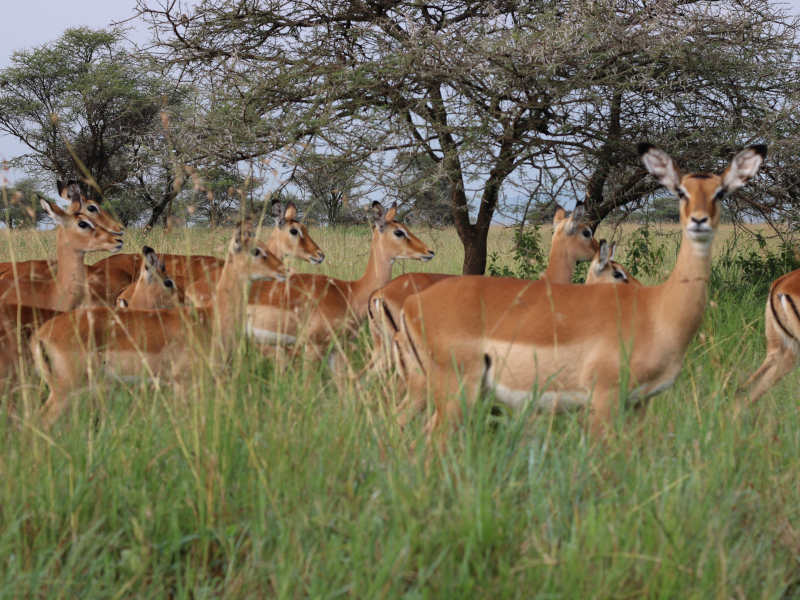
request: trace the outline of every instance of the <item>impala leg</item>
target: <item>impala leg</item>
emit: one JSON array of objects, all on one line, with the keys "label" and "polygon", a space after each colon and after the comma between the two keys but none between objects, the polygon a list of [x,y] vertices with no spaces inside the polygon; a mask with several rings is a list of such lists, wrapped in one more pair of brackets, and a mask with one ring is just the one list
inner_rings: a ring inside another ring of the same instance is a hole
[{"label": "impala leg", "polygon": [[593,393],[591,405],[591,413],[589,423],[589,430],[591,435],[596,438],[601,439],[607,435],[611,427],[612,421],[616,407],[617,399],[617,389],[598,389],[596,388]]},{"label": "impala leg", "polygon": [[795,367],[797,358],[794,351],[782,345],[779,349],[768,353],[764,361],[757,371],[744,383],[743,388],[750,388],[748,395],[750,400],[754,401],[758,399],[774,385]]}]

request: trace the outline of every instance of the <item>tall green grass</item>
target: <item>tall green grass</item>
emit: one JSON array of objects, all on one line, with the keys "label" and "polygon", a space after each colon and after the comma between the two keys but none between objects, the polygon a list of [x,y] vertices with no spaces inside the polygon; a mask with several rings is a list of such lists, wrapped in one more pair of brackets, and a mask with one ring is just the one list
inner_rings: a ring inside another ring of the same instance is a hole
[{"label": "tall green grass", "polygon": [[[392,385],[372,377],[338,377],[327,366],[301,360],[272,360],[243,342],[225,370],[209,370],[201,361],[187,384],[180,386],[103,382],[76,398],[66,416],[48,433],[37,428],[37,419],[25,417],[47,393],[34,376],[10,398],[19,404],[21,418],[0,416],[0,597],[22,597],[310,597],[739,598],[800,598],[800,420],[796,394],[798,374],[791,374],[758,404],[736,411],[735,387],[763,359],[763,290],[746,284],[735,262],[717,269],[706,317],[674,388],[652,399],[644,415],[625,412],[617,419],[615,435],[600,445],[586,436],[580,415],[521,414],[493,416],[487,406],[478,406],[441,452],[425,448],[422,417],[401,432],[394,422]],[[365,229],[311,231],[328,256],[320,271],[347,277],[359,276],[366,262]],[[144,239],[160,250],[220,253],[227,233],[194,233],[191,240],[156,232]],[[458,272],[462,254],[452,232],[419,232],[437,251],[436,261],[405,267]],[[346,346],[354,371],[364,362],[368,349],[363,338]],[[492,242],[500,253],[510,251],[502,230]]]}]

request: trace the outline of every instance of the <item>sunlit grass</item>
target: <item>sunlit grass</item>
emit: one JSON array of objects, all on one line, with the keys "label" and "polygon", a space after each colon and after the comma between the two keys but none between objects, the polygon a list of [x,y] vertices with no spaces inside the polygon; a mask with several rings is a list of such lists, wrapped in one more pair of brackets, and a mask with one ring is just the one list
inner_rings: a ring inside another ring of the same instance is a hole
[{"label": "sunlit grass", "polygon": [[[760,293],[742,286],[734,292],[711,289],[707,315],[674,387],[652,400],[645,415],[622,414],[611,442],[598,445],[586,437],[579,415],[492,415],[480,405],[440,454],[427,455],[420,418],[399,431],[382,381],[367,377],[340,378],[324,364],[268,360],[244,342],[223,371],[198,363],[189,383],[179,388],[103,381],[74,399],[71,409],[48,434],[23,415],[47,394],[36,376],[11,398],[21,403],[22,419],[0,416],[0,597],[281,597],[430,598],[531,597],[788,598],[800,596],[800,420],[796,393],[799,375],[791,374],[758,404],[735,415],[735,387],[763,358],[763,303]],[[363,274],[369,236],[366,228],[310,230],[328,257],[321,267],[293,262],[294,268],[353,278]],[[197,229],[181,232],[127,232],[125,251],[137,251],[144,242],[163,252],[222,253],[229,232]],[[397,261],[395,270],[461,271],[462,250],[453,230],[413,230],[438,253],[431,263]],[[10,237],[19,258],[43,257],[52,246],[52,233],[12,233]],[[493,228],[489,250],[510,261],[511,232]],[[346,346],[356,371],[368,350],[363,341]],[[8,257],[8,245],[0,242],[0,260]]]}]

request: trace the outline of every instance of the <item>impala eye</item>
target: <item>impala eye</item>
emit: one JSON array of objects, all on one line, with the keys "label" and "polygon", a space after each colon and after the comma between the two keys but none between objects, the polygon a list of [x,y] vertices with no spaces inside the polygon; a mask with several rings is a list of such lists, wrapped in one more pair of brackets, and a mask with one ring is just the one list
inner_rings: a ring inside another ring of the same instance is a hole
[{"label": "impala eye", "polygon": [[298,233],[298,229],[297,229],[293,227],[293,228],[290,229],[290,234],[294,236],[296,236]]},{"label": "impala eye", "polygon": [[723,189],[719,189],[721,190],[718,190],[713,199],[715,201],[720,201],[725,195],[725,190]]},{"label": "impala eye", "polygon": [[169,289],[172,289],[174,286],[174,284],[172,280],[171,279],[167,279],[163,281],[164,286]]},{"label": "impala eye", "polygon": [[395,229],[394,231],[394,235],[399,238],[405,237],[405,232],[399,229]]},{"label": "impala eye", "polygon": [[90,204],[87,206],[87,210],[90,212],[99,213],[99,211],[98,207],[92,204]]},{"label": "impala eye", "polygon": [[582,233],[583,237],[587,238],[588,239],[592,237],[592,234],[590,229],[584,229]]},{"label": "impala eye", "polygon": [[619,271],[615,271],[614,274],[614,278],[617,279],[624,279],[625,277],[625,275],[621,272]]},{"label": "impala eye", "polygon": [[83,229],[91,229],[92,227],[88,222],[84,221],[79,221],[78,224],[79,227]]},{"label": "impala eye", "polygon": [[262,253],[261,252],[259,248],[254,248],[250,251],[252,255],[257,257],[258,256]]}]

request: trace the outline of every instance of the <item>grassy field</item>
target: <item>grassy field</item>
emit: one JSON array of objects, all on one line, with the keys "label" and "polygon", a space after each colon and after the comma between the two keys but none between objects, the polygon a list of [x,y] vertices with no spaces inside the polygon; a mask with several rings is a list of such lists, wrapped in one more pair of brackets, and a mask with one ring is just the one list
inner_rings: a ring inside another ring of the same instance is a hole
[{"label": "grassy field", "polygon": [[[145,597],[484,598],[800,598],[800,415],[797,402],[798,373],[790,375],[756,405],[735,411],[735,388],[764,358],[763,308],[770,277],[765,251],[737,239],[726,229],[716,241],[716,258],[706,318],[674,387],[652,400],[644,417],[621,413],[611,440],[599,446],[586,436],[579,415],[493,415],[478,409],[442,452],[427,460],[420,419],[401,432],[394,422],[392,408],[397,399],[390,382],[367,377],[335,377],[325,365],[268,361],[243,342],[224,373],[198,365],[190,384],[181,388],[102,381],[76,401],[66,417],[47,433],[37,428],[35,419],[0,417],[0,597]],[[292,266],[348,277],[359,276],[366,263],[368,232],[357,229],[311,231],[328,257],[322,267]],[[221,254],[228,231],[126,233],[126,251],[135,251],[145,242],[162,251]],[[396,263],[395,272],[421,270],[459,272],[462,254],[453,231],[415,230],[438,254],[431,263]],[[42,257],[52,246],[52,233],[0,234],[0,259]],[[641,276],[647,282],[659,281],[674,262],[676,243],[673,227],[654,231],[652,245],[663,248],[664,261]],[[29,414],[47,393],[33,376],[9,400]],[[503,264],[513,265],[510,231],[492,231],[491,246]],[[354,373],[364,362],[368,348],[364,336],[346,348]],[[635,230],[626,227],[619,260],[625,262]]]}]

